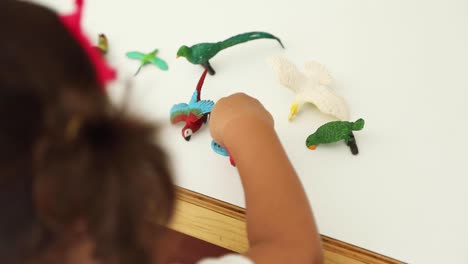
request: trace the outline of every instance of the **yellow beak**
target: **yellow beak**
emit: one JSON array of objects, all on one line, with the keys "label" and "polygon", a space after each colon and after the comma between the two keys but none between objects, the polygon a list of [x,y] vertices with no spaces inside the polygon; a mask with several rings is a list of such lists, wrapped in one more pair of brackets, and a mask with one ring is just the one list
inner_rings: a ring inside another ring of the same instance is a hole
[{"label": "yellow beak", "polygon": [[310,150],[315,150],[317,146],[316,145],[312,145],[308,147]]},{"label": "yellow beak", "polygon": [[299,107],[297,102],[293,102],[293,103],[290,108],[290,113],[288,119],[289,121],[293,121],[292,120],[295,116],[297,114],[298,110]]},{"label": "yellow beak", "polygon": [[179,57],[177,54],[176,59],[180,58],[180,55]]}]

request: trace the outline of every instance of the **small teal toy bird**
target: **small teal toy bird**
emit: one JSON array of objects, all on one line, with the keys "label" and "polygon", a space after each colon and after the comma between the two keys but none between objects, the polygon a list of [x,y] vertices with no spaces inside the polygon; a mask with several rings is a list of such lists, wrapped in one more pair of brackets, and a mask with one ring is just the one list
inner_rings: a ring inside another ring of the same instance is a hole
[{"label": "small teal toy bird", "polygon": [[131,59],[140,60],[140,66],[135,74],[135,76],[139,73],[142,67],[149,64],[152,64],[156,66],[160,69],[164,71],[168,71],[168,66],[166,62],[163,60],[157,57],[157,55],[159,51],[160,50],[156,49],[155,50],[151,52],[146,54],[141,52],[135,51],[125,53],[127,57]]},{"label": "small teal toy bird", "polygon": [[358,131],[364,129],[365,122],[363,119],[359,119],[355,122],[341,121],[335,121],[327,123],[318,128],[315,133],[311,134],[306,140],[306,145],[310,150],[315,150],[318,145],[323,144],[333,143],[342,140],[349,146],[351,151],[353,155],[357,155],[359,152],[356,141],[354,136],[353,131]]},{"label": "small teal toy bird", "polygon": [[207,74],[208,70],[205,70],[202,75],[195,90],[189,103],[188,104],[184,103],[177,104],[172,107],[170,114],[171,123],[174,124],[181,122],[185,122],[185,125],[182,130],[182,135],[185,140],[188,141],[190,140],[192,135],[200,129],[203,124],[207,122],[208,116],[211,112],[214,106],[214,102],[210,100],[201,100],[201,90],[204,83],[205,78]]}]

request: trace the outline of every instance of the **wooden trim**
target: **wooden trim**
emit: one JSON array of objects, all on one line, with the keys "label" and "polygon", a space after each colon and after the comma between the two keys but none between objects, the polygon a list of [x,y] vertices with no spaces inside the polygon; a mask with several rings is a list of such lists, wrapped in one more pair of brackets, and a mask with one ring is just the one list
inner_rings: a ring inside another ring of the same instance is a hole
[{"label": "wooden trim", "polygon": [[321,234],[324,250],[331,252],[357,260],[363,263],[370,264],[403,264],[403,262],[384,256],[350,244],[328,237]]},{"label": "wooden trim", "polygon": [[210,197],[196,193],[180,187],[176,187],[177,193],[177,199],[205,208],[210,210],[238,220],[245,221],[245,209]]},{"label": "wooden trim", "polygon": [[[177,202],[174,217],[169,227],[180,232],[228,249],[240,253],[245,253],[248,249],[248,245],[245,216],[245,209],[230,204],[178,187],[177,188]],[[324,249],[325,263],[330,264],[402,264],[403,262],[348,244],[326,236],[322,236],[323,245]]]},{"label": "wooden trim", "polygon": [[203,195],[186,190],[181,188],[177,188],[177,201],[174,216],[169,227],[177,231],[197,238],[228,249],[236,252],[243,253],[248,250],[248,244],[246,228],[245,214],[244,209]]}]

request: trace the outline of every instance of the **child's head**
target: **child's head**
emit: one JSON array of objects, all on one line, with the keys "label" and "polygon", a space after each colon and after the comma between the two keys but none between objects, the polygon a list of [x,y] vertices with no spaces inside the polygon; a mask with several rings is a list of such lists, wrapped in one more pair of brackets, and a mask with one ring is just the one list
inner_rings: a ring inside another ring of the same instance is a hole
[{"label": "child's head", "polygon": [[158,145],[154,143],[155,128],[141,121],[130,118],[113,107],[102,90],[90,61],[81,47],[63,25],[56,14],[42,7],[20,1],[2,0],[0,4],[0,33],[3,37],[0,41],[0,211],[0,259],[5,263],[35,263],[52,260],[62,264],[68,249],[83,239],[90,239],[95,245],[95,255],[104,262],[118,258],[120,263],[144,263],[148,258],[146,246],[171,215],[174,196],[174,192],[165,154]]}]

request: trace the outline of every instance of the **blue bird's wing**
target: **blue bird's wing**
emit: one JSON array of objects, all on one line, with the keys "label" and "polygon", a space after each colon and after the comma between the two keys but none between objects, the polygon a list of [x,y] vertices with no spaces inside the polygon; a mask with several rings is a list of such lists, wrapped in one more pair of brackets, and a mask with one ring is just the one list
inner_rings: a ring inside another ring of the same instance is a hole
[{"label": "blue bird's wing", "polygon": [[180,122],[189,120],[194,121],[193,119],[200,119],[206,114],[210,113],[214,106],[214,102],[209,100],[204,100],[189,104],[182,103],[174,105],[171,109],[170,114],[171,123],[174,124]]},{"label": "blue bird's wing", "polygon": [[188,104],[184,103],[179,103],[181,104],[177,104],[172,107],[170,113],[170,119],[172,124],[175,124],[179,122],[186,121],[187,118],[190,112],[190,108]]},{"label": "blue bird's wing", "polygon": [[201,101],[190,103],[189,107],[192,109],[197,109],[199,110],[201,115],[203,115],[211,112],[215,104],[213,101],[209,100],[201,100]]},{"label": "blue bird's wing", "polygon": [[191,99],[189,103],[191,105],[195,104],[198,100],[198,92],[196,89],[192,95]]}]

